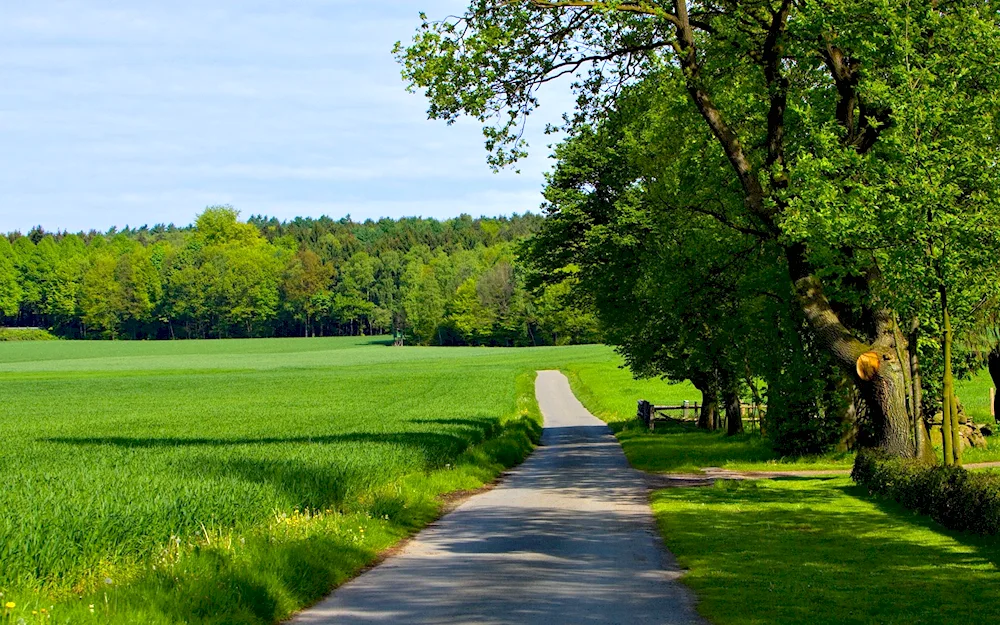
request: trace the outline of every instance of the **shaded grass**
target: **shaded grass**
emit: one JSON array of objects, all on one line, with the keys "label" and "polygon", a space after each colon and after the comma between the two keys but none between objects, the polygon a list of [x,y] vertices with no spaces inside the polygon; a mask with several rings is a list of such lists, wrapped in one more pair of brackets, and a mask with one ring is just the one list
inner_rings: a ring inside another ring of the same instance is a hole
[{"label": "shaded grass", "polygon": [[6,393],[0,412],[0,592],[18,604],[14,618],[51,605],[60,622],[189,622],[270,623],[310,603],[372,561],[378,553],[438,515],[440,494],[479,487],[528,454],[541,428],[533,393],[534,370],[574,361],[609,362],[611,351],[600,346],[506,350],[395,348],[352,338],[164,343],[104,343],[8,344],[0,348],[0,380]]},{"label": "shaded grass", "polygon": [[569,363],[563,368],[577,397],[592,413],[608,423],[621,443],[630,463],[637,469],[654,472],[693,472],[710,466],[743,471],[787,469],[823,470],[828,469],[850,469],[855,455],[848,453],[834,453],[816,456],[778,457],[767,440],[754,433],[728,437],[722,432],[708,432],[684,425],[658,424],[653,432],[649,432],[636,418],[636,401],[646,399],[658,404],[677,404],[685,400],[701,402],[700,394],[690,383],[670,384],[661,380],[633,380],[628,369],[613,367],[606,363]]},{"label": "shaded grass", "polygon": [[917,516],[893,503],[870,500],[846,478],[790,479],[756,482],[718,482],[715,488],[662,490],[655,493],[652,502],[657,521],[669,547],[688,571],[683,579],[699,596],[699,611],[716,624],[869,623],[988,623],[1000,620],[1000,543],[994,538],[978,538],[945,530],[925,517]]}]

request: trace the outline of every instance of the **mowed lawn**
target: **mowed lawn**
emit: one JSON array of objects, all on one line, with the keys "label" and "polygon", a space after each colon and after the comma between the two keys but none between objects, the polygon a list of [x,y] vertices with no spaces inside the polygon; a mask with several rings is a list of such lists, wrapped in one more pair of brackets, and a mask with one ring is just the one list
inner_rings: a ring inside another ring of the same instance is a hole
[{"label": "mowed lawn", "polygon": [[838,625],[845,624],[950,625],[1000,623],[1000,541],[995,537],[979,537],[946,530],[931,519],[915,514],[894,503],[871,498],[846,477],[819,479],[788,478],[755,482],[717,482],[715,487],[658,490],[652,497],[653,509],[666,543],[688,573],[681,579],[697,593],[700,612],[716,625]]},{"label": "mowed lawn", "polygon": [[378,339],[333,338],[167,342],[0,343],[0,592],[17,606],[2,618],[42,618],[42,608],[57,622],[180,622],[269,623],[317,599],[376,558],[378,553],[439,514],[441,493],[479,487],[525,455],[540,423],[533,395],[534,370],[585,362],[614,369],[613,351],[602,346],[519,349],[390,347]]}]

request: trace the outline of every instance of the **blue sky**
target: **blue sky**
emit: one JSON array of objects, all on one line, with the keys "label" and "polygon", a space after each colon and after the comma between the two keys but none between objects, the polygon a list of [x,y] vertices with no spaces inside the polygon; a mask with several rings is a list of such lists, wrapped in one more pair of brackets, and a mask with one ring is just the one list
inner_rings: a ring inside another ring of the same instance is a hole
[{"label": "blue sky", "polygon": [[208,204],[232,204],[246,216],[259,213],[284,217],[350,214],[355,219],[408,216],[498,215],[537,209],[552,138],[542,134],[546,121],[556,121],[570,98],[559,91],[543,95],[541,112],[529,126],[532,156],[515,172],[492,173],[486,164],[479,124],[469,119],[452,126],[426,119],[424,97],[407,93],[391,51],[394,41],[411,39],[421,10],[434,17],[462,12],[462,0],[393,1],[315,0],[274,1],[224,0],[13,2],[3,2],[0,23],[0,232],[29,229],[35,225],[73,231],[158,223],[188,224]]}]

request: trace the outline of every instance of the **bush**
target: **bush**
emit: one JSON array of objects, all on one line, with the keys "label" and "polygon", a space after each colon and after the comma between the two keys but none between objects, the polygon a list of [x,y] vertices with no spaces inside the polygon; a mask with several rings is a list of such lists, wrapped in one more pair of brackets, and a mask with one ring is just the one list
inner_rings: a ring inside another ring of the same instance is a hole
[{"label": "bush", "polygon": [[924,464],[918,461],[894,458],[872,451],[862,451],[857,456],[851,478],[871,493],[894,500],[908,508],[930,516],[947,528],[987,535],[1000,534],[1000,473],[971,473],[963,468]]},{"label": "bush", "polygon": [[767,397],[766,431],[774,449],[780,456],[793,456],[822,454],[835,449],[851,426],[846,416],[850,397],[843,387],[838,388],[830,373],[818,368],[812,371],[791,368],[769,381]]},{"label": "bush", "polygon": [[0,327],[0,341],[32,341],[59,340],[53,335],[46,330],[38,328],[6,328]]}]

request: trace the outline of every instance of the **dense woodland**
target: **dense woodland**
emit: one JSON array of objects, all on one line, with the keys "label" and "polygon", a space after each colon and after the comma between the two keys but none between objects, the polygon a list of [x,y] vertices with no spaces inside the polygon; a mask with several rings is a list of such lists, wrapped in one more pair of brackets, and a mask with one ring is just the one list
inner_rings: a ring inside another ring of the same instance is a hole
[{"label": "dense woodland", "polygon": [[567,302],[573,276],[531,294],[526,290],[524,272],[516,257],[520,241],[540,228],[541,217],[534,215],[474,219],[466,215],[445,221],[417,218],[356,222],[347,219],[297,219],[287,222],[256,216],[243,223],[232,207],[209,207],[189,227],[159,226],[100,233],[45,233],[41,228],[0,238],[0,326],[38,326],[68,338],[148,339],[403,334],[410,343],[461,345],[534,345],[594,341],[598,338],[594,319]]}]

